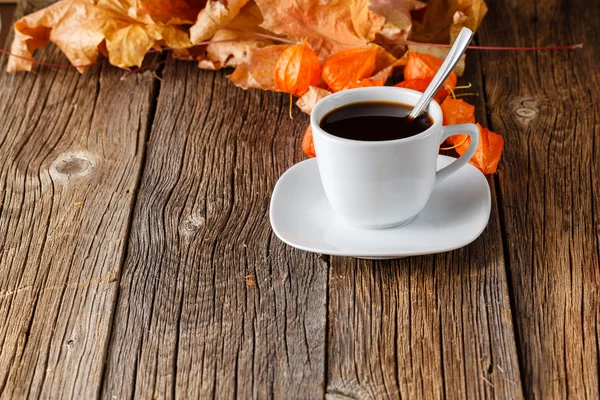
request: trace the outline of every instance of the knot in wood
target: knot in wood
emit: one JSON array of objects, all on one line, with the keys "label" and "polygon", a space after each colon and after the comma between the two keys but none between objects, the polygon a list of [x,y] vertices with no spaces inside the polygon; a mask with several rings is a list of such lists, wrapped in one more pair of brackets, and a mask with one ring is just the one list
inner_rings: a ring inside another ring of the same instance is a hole
[{"label": "knot in wood", "polygon": [[181,228],[182,234],[187,235],[191,235],[195,233],[204,225],[206,219],[202,216],[197,214],[189,214],[181,223]]},{"label": "knot in wood", "polygon": [[537,110],[529,108],[523,107],[516,109],[516,113],[521,117],[528,119],[530,119],[534,118],[537,114]]},{"label": "knot in wood", "polygon": [[517,117],[516,119],[524,125],[528,125],[532,120],[536,118],[539,112],[536,101],[532,99],[523,99],[516,102],[513,109]]},{"label": "knot in wood", "polygon": [[59,155],[51,165],[50,172],[52,177],[57,180],[63,180],[75,177],[80,177],[88,175],[95,168],[97,163],[95,157],[89,153],[82,151],[75,152],[66,152]]}]

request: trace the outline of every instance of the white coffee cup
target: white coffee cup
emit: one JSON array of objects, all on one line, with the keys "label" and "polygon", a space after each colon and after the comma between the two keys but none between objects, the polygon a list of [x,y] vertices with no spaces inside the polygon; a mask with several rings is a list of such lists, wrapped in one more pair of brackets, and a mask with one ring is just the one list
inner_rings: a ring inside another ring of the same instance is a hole
[{"label": "white coffee cup", "polygon": [[[361,228],[387,228],[410,223],[426,205],[434,186],[466,164],[475,152],[479,141],[479,128],[474,124],[442,126],[443,117],[440,106],[433,100],[428,107],[427,112],[433,120],[433,126],[418,134],[407,138],[387,141],[359,141],[337,137],[324,131],[319,125],[324,116],[333,110],[354,103],[377,101],[390,102],[413,106],[422,94],[413,90],[394,87],[368,87],[342,91],[328,96],[319,101],[313,109],[310,117],[317,162],[325,194],[334,211],[348,222]],[[463,133],[469,134],[471,141],[468,149],[458,160],[436,172],[436,162],[441,142],[450,136]]]}]

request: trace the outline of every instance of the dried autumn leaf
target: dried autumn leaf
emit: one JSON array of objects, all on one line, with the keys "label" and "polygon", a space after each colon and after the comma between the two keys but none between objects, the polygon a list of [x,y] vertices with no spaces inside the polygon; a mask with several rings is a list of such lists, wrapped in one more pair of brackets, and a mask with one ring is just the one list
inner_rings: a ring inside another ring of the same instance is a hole
[{"label": "dried autumn leaf", "polygon": [[227,25],[223,28],[218,30],[210,40],[210,43],[206,47],[206,51],[197,57],[200,68],[216,70],[225,67],[235,67],[240,64],[247,61],[253,50],[273,44],[273,41],[268,39],[258,40],[257,34],[268,34],[268,32],[258,26],[262,21],[262,16],[259,9],[253,1],[242,8],[236,17]]},{"label": "dried autumn leaf", "polygon": [[191,24],[195,20],[198,13],[205,4],[206,0],[171,0],[167,1],[153,0],[144,0],[140,1],[132,0],[99,0],[87,1],[101,8],[112,12],[125,18],[145,24],[152,25],[158,24],[175,25]]},{"label": "dried autumn leaf", "polygon": [[[395,85],[397,87],[407,88],[419,91],[423,93],[431,82],[433,78],[427,78],[423,79],[408,79],[401,82]],[[440,104],[447,98],[448,92],[446,88],[442,86],[435,95],[434,98],[435,101]]]},{"label": "dried autumn leaf", "polygon": [[375,67],[375,63],[377,52],[374,48],[364,47],[345,50],[335,53],[324,62],[321,76],[323,80],[333,92],[341,91],[346,86],[357,82],[372,75]]},{"label": "dried autumn leaf", "polygon": [[262,13],[264,20],[261,26],[275,33],[294,38],[307,38],[308,44],[317,54],[321,62],[332,54],[345,49],[362,46],[374,40],[376,33],[380,31],[386,18],[369,11],[369,0],[333,0],[329,1],[303,0],[255,0]]},{"label": "dried autumn leaf", "polygon": [[461,27],[466,26],[475,31],[481,22],[487,11],[487,6],[483,0],[431,0],[427,2],[427,8],[421,21],[413,21],[413,25],[410,37],[410,40],[427,43],[452,43]]},{"label": "dried autumn leaf", "polygon": [[[396,74],[398,70],[402,70],[402,74],[404,73],[404,69],[408,61],[407,53],[396,60],[391,64],[384,68],[380,70],[379,68],[381,68],[379,60],[382,57],[378,56],[375,62],[375,75],[372,76],[371,79],[382,79],[386,81],[392,73]],[[381,50],[385,51],[382,47]]]},{"label": "dried autumn leaf", "polygon": [[299,98],[296,104],[303,112],[310,115],[311,112],[314,106],[318,101],[332,93],[330,91],[314,86],[310,86],[306,92]]},{"label": "dried autumn leaf", "polygon": [[240,64],[228,78],[237,86],[246,89],[252,87],[267,90],[278,90],[275,81],[274,68],[280,56],[290,45],[273,45],[262,48],[253,50],[246,61]]},{"label": "dried autumn leaf", "polygon": [[449,29],[450,37],[450,42],[454,42],[460,31],[464,26],[474,31],[479,27],[488,10],[487,6],[483,0],[462,0],[459,1],[461,8],[454,13],[452,17],[453,22]]},{"label": "dried autumn leaf", "polygon": [[196,44],[210,39],[217,31],[230,23],[238,14],[242,8],[247,4],[249,0],[237,0],[219,1],[209,0],[204,8],[197,16],[196,22],[190,29],[190,36],[192,43]]},{"label": "dried autumn leaf", "polygon": [[163,0],[145,0],[137,2],[137,5],[141,11],[146,13],[155,21],[159,21],[168,24],[189,24],[196,20],[198,13],[203,9],[206,4],[206,0],[171,0],[167,1]]},{"label": "dried autumn leaf", "polygon": [[186,33],[175,27],[170,25],[157,25],[131,24],[110,32],[106,32],[106,46],[110,63],[121,68],[126,68],[132,66],[141,66],[146,53],[160,41],[164,41],[167,46],[176,48],[190,46]]},{"label": "dried autumn leaf", "polygon": [[316,155],[312,133],[312,127],[309,125],[307,128],[303,137],[302,145],[302,149],[304,153],[308,156],[312,158],[316,157]]},{"label": "dried autumn leaf", "polygon": [[[485,174],[491,174],[495,173],[501,156],[504,144],[503,138],[499,135],[478,124],[480,134],[480,138],[478,146],[474,155],[469,162],[478,168]],[[461,155],[465,153],[469,147],[470,141],[466,139],[464,142],[456,147],[457,153]]]},{"label": "dried autumn leaf", "polygon": [[[77,68],[82,72],[91,64],[95,63],[98,55],[98,45],[104,40],[104,36],[100,31],[100,25],[98,21],[110,19],[111,13],[83,0],[72,1],[61,1],[23,17],[14,24],[15,34],[10,50],[13,55],[8,59],[7,72],[22,71],[29,71],[33,68],[32,54],[36,49],[47,45],[49,41],[53,41],[65,54],[72,64],[81,67]],[[77,30],[82,33],[77,48],[70,47],[70,34]],[[91,20],[87,25],[81,24],[80,14]]]},{"label": "dried autumn leaf", "polygon": [[[72,64],[81,72],[85,71],[91,64],[95,63],[101,46],[105,41],[110,63],[123,68],[135,65],[139,66],[148,50],[163,43],[171,47],[189,47],[190,43],[185,32],[178,26],[160,23],[148,23],[151,19],[148,14],[139,14],[134,2],[99,1],[97,5],[87,0],[63,0],[22,18],[14,24],[15,35],[10,52],[17,57],[10,56],[6,71],[32,70],[32,52],[50,41],[56,44],[63,52]],[[119,12],[128,12],[132,10],[137,19]]]},{"label": "dried autumn leaf", "polygon": [[385,23],[379,33],[385,42],[402,42],[407,39],[412,27],[412,18],[411,11],[421,10],[426,4],[417,0],[371,0],[369,8],[374,12],[385,17]]},{"label": "dried autumn leaf", "polygon": [[300,97],[307,91],[310,86],[316,86],[319,81],[319,77],[321,70],[318,58],[314,51],[304,42],[291,46],[284,50],[279,57],[275,66],[275,83],[278,89]]},{"label": "dried autumn leaf", "polygon": [[397,67],[404,67],[408,60],[405,56],[398,59],[382,47],[373,43],[369,43],[369,47],[375,49],[377,53],[376,54],[374,74],[370,79],[381,79],[385,82],[391,74],[395,71]]},{"label": "dried autumn leaf", "polygon": [[[406,80],[418,79],[433,78],[443,63],[443,60],[437,57],[426,54],[414,52],[410,51],[409,58],[407,64],[404,70],[404,76]],[[449,76],[444,83],[444,86],[448,86],[452,89],[456,88],[457,78],[456,72],[451,72]]]},{"label": "dried autumn leaf", "polygon": [[384,48],[374,43],[369,43],[368,47],[376,51],[374,73],[377,74],[388,68],[392,65],[398,61],[398,59]]}]

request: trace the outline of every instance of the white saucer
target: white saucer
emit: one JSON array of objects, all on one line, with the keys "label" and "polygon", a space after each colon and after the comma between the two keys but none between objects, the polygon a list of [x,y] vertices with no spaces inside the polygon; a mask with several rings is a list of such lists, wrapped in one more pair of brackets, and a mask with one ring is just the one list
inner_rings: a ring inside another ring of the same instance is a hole
[{"label": "white saucer", "polygon": [[[270,207],[270,220],[274,232],[283,242],[300,249],[316,253],[374,259],[387,259],[449,251],[469,244],[482,233],[489,219],[491,207],[491,196],[487,180],[477,168],[468,164],[435,187],[427,205],[412,223],[402,227],[386,229],[361,229],[349,224],[336,215],[325,197],[320,178],[316,159],[310,159],[294,165],[281,176],[274,189]],[[438,159],[438,169],[454,161],[452,157],[440,155]]]}]

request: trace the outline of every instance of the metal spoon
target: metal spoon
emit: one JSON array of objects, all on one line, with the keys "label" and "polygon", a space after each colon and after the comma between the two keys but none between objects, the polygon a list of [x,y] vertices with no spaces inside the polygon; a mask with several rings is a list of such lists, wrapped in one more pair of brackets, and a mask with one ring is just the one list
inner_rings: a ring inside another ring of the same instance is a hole
[{"label": "metal spoon", "polygon": [[473,36],[473,31],[465,27],[461,29],[461,30],[458,36],[441,66],[435,75],[422,96],[407,117],[413,119],[419,116],[428,105],[433,97],[438,91],[445,81],[448,76],[460,59],[462,55],[466,50]]}]

